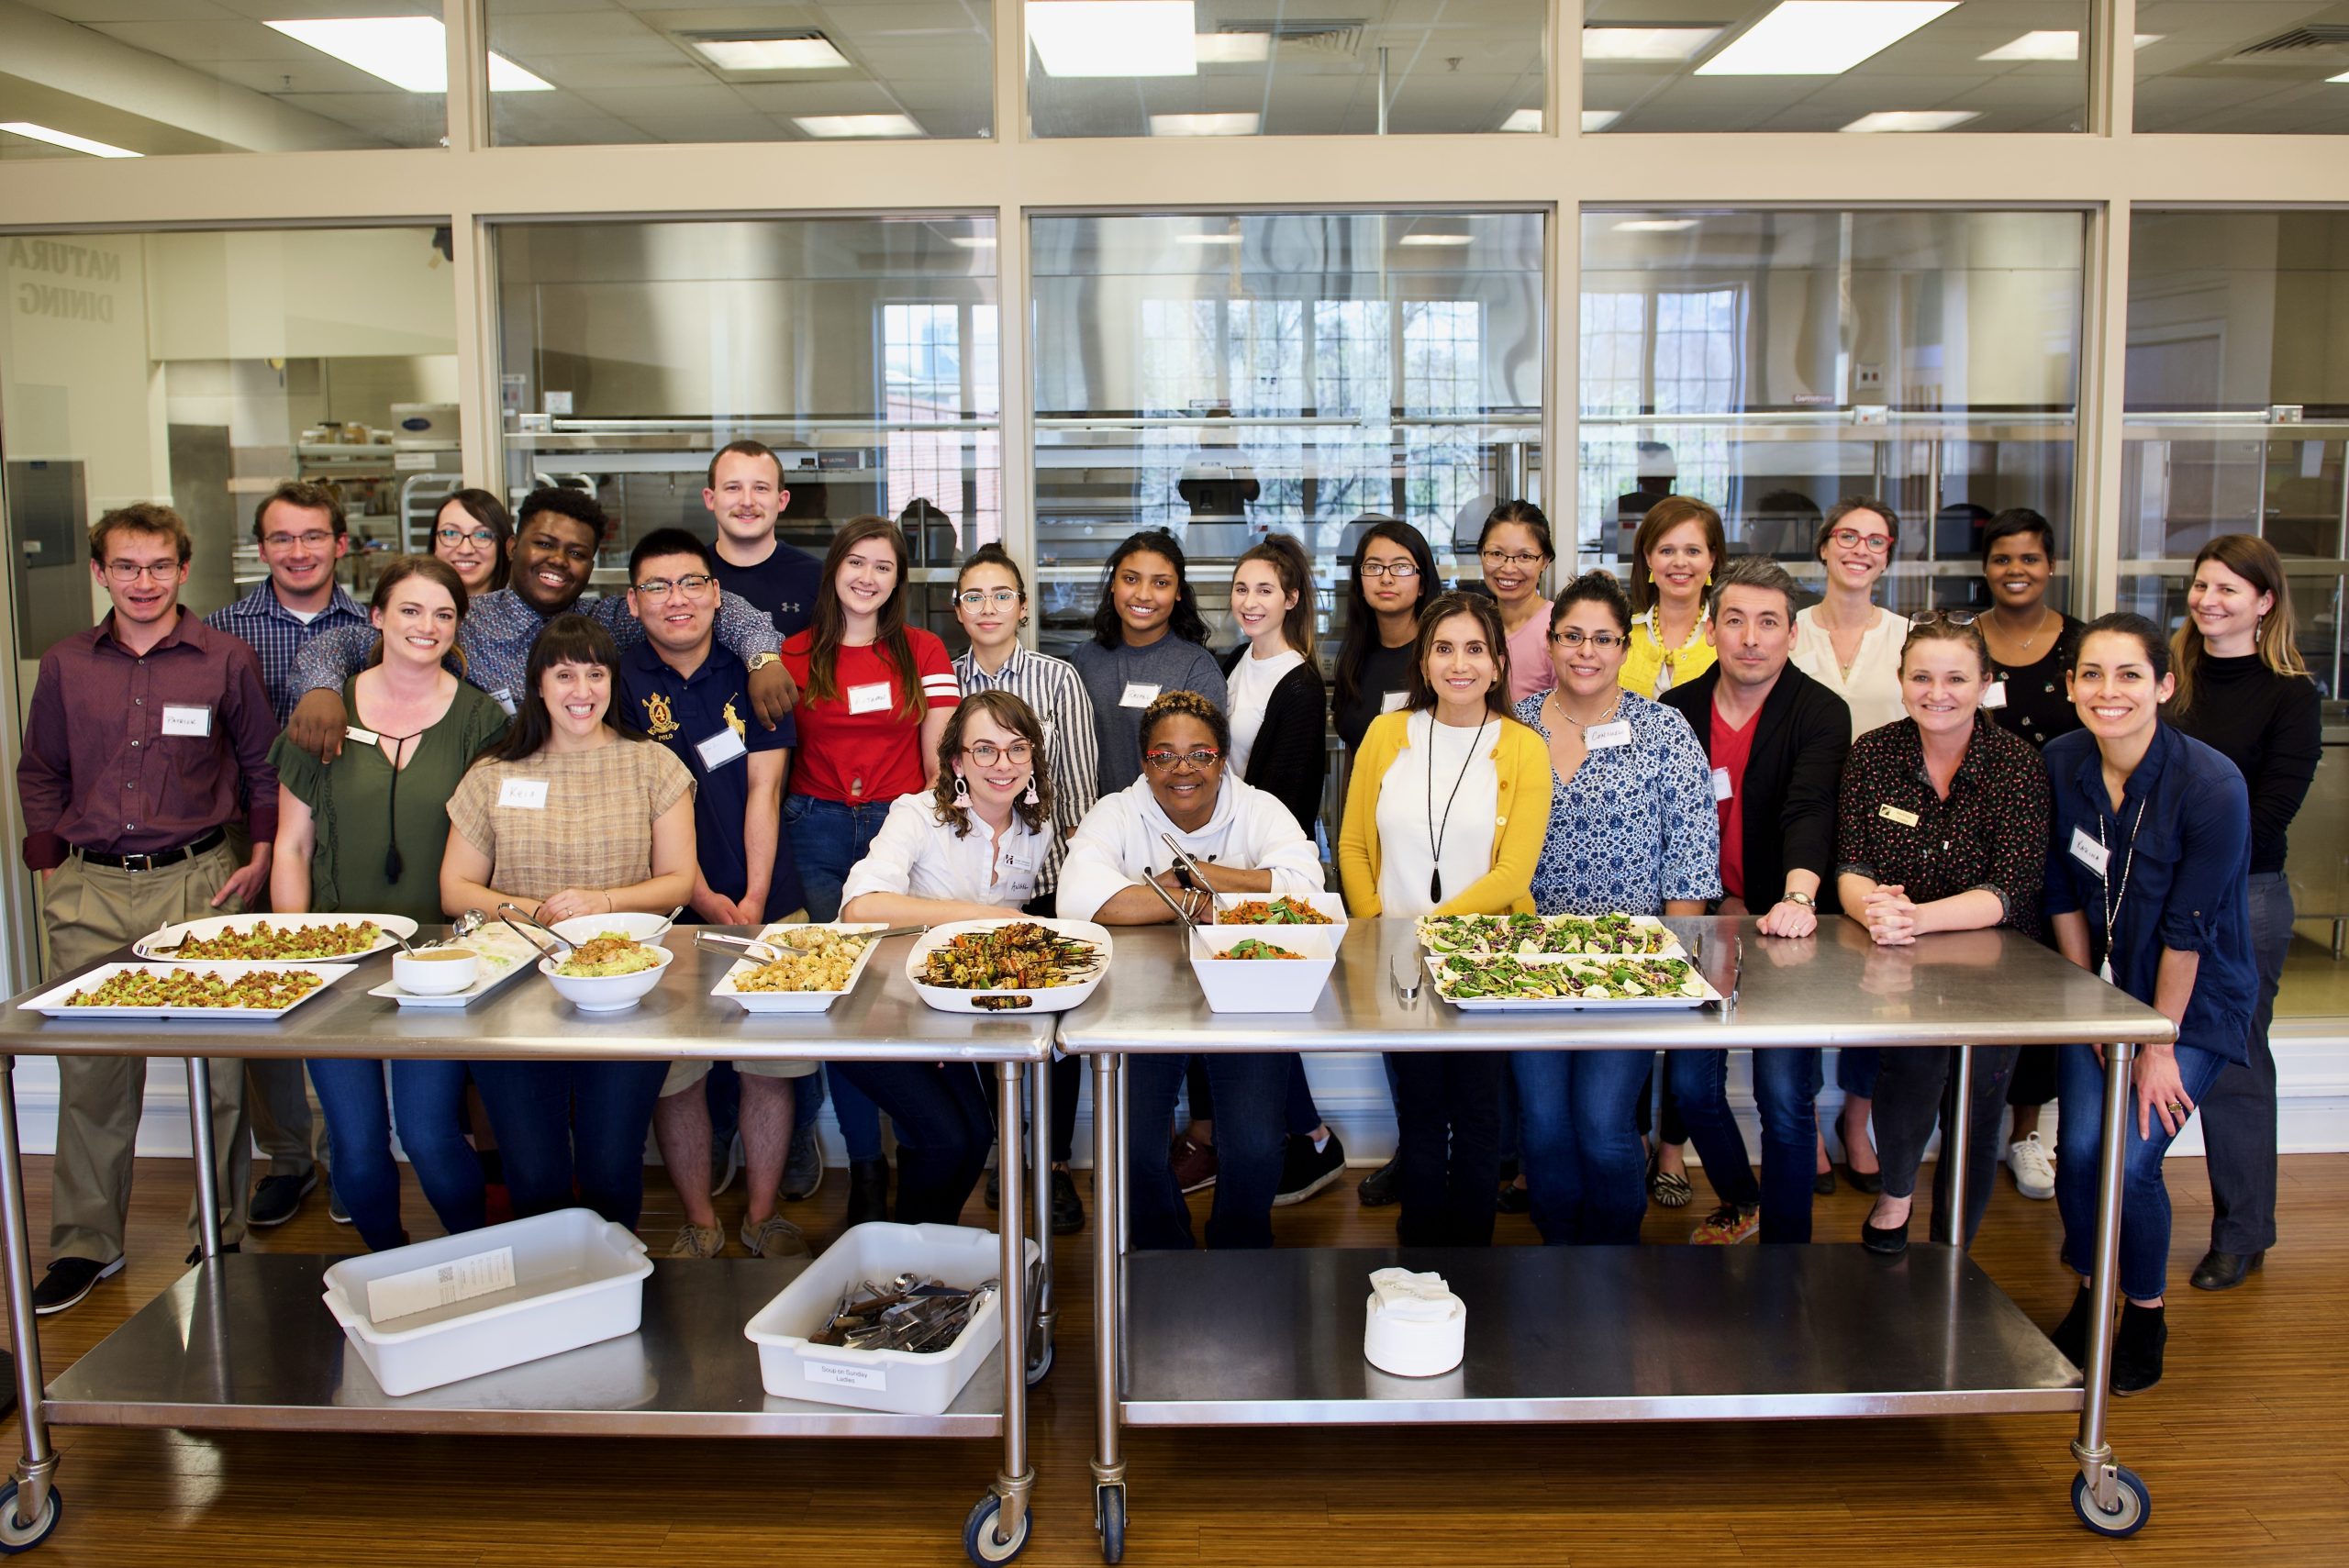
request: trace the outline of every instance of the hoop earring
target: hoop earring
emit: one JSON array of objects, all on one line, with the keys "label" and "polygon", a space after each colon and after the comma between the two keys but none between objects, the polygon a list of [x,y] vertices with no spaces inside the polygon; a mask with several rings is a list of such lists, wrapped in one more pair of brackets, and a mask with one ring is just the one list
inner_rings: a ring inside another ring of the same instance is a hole
[{"label": "hoop earring", "polygon": [[970,796],[970,789],[965,776],[958,772],[954,776],[953,799],[958,806],[966,804]]}]

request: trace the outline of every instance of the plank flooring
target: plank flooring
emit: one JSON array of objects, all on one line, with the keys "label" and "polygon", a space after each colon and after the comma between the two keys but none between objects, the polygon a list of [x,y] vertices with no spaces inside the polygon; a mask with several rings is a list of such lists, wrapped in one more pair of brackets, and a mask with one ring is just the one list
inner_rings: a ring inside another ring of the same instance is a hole
[{"label": "plank flooring", "polygon": [[[2154,1519],[2133,1541],[2107,1543],[2080,1529],[2068,1507],[2070,1418],[2024,1417],[1633,1427],[1141,1431],[1128,1434],[1133,1511],[1127,1561],[1137,1564],[1360,1565],[1478,1562],[1534,1565],[1774,1564],[2194,1564],[2245,1568],[2349,1562],[2349,1154],[2285,1160],[2281,1224],[2288,1246],[2243,1289],[2216,1297],[2184,1287],[2207,1237],[2209,1198],[2199,1161],[2170,1162],[2176,1212],[2168,1378],[2154,1393],[2116,1404],[2115,1450],[2153,1485]],[[960,1563],[962,1522],[993,1475],[1000,1449],[991,1442],[756,1442],[206,1434],[56,1428],[66,1516],[34,1561],[67,1565],[493,1565]],[[1092,1564],[1089,1236],[1058,1242],[1063,1312],[1056,1368],[1033,1402],[1038,1517],[1024,1563]],[[52,1377],[182,1271],[185,1162],[139,1162],[129,1267],[71,1313],[43,1320],[44,1360]],[[2054,1204],[2022,1201],[2004,1177],[1976,1256],[2030,1313],[2051,1323],[2067,1301]],[[1366,1246],[1391,1240],[1392,1210],[1361,1210],[1348,1182],[1275,1217],[1285,1243]],[[341,1252],[355,1244],[315,1196],[295,1221],[249,1246]],[[793,1215],[820,1241],[839,1226],[845,1184],[839,1172]],[[1846,1188],[1819,1205],[1821,1237],[1856,1237],[1866,1200]],[[677,1217],[655,1171],[643,1234],[664,1251]],[[1647,1240],[1677,1243],[1700,1211],[1650,1211]],[[26,1161],[37,1236],[47,1220],[48,1161]],[[1531,1243],[1528,1221],[1503,1218],[1504,1243]],[[410,1186],[410,1229],[429,1234],[430,1218]],[[740,1187],[718,1204],[729,1228],[740,1218]]]}]

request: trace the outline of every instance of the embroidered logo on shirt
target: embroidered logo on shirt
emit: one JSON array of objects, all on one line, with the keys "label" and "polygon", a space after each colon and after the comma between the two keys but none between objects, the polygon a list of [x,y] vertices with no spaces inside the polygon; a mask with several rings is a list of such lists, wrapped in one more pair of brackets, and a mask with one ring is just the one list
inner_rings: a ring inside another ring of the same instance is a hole
[{"label": "embroidered logo on shirt", "polygon": [[670,701],[664,694],[651,694],[643,699],[648,732],[653,740],[664,741],[676,733],[680,727],[674,717]]},{"label": "embroidered logo on shirt", "polygon": [[747,740],[747,725],[737,711],[733,699],[729,698],[723,706],[722,715],[726,722],[739,740]]}]

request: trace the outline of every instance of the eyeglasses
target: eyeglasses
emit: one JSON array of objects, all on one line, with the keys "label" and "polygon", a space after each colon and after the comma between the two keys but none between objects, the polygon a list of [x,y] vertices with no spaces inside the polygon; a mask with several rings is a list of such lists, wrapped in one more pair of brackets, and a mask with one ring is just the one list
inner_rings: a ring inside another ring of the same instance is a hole
[{"label": "eyeglasses", "polygon": [[655,578],[632,584],[635,591],[647,596],[657,598],[666,595],[673,588],[690,596],[702,594],[716,586],[718,580],[712,575],[696,573],[684,575],[675,579]]},{"label": "eyeglasses", "polygon": [[1829,537],[1834,543],[1847,550],[1863,547],[1871,553],[1883,554],[1888,551],[1893,542],[1890,536],[1883,534],[1862,535],[1855,529],[1845,528],[1834,530]]},{"label": "eyeglasses", "polygon": [[336,536],[329,530],[313,530],[298,534],[273,533],[263,536],[262,542],[270,549],[282,550],[299,546],[316,550],[328,546]]},{"label": "eyeglasses", "polygon": [[1177,752],[1163,750],[1145,752],[1141,760],[1154,771],[1163,773],[1171,773],[1185,765],[1195,771],[1204,773],[1222,762],[1223,752],[1211,748],[1199,748],[1185,752]]},{"label": "eyeglasses", "polygon": [[1034,754],[1030,742],[1021,740],[999,747],[992,742],[979,741],[963,748],[963,754],[981,767],[993,767],[1000,759],[1015,765],[1025,765]]},{"label": "eyeglasses", "polygon": [[999,589],[990,591],[968,590],[956,593],[954,602],[963,608],[976,610],[985,607],[1008,608],[1025,595],[1014,589]]},{"label": "eyeglasses", "polygon": [[1530,568],[1539,564],[1546,558],[1537,553],[1508,552],[1488,550],[1480,551],[1480,558],[1487,567],[1497,568],[1505,567]]},{"label": "eyeglasses", "polygon": [[1629,639],[1614,633],[1603,632],[1586,633],[1579,628],[1569,628],[1552,635],[1552,642],[1571,649],[1582,648],[1586,643],[1602,652],[1628,644]]},{"label": "eyeglasses", "polygon": [[441,544],[453,546],[461,542],[470,542],[478,547],[486,548],[493,546],[496,540],[494,531],[486,527],[477,527],[469,532],[445,525],[436,529],[436,538]]},{"label": "eyeglasses", "polygon": [[1415,577],[1419,573],[1416,562],[1406,560],[1388,562],[1364,562],[1359,563],[1357,570],[1359,576],[1369,579],[1386,578],[1401,581]]},{"label": "eyeglasses", "polygon": [[171,582],[183,569],[182,563],[175,561],[136,562],[111,561],[105,563],[105,570],[110,581],[126,585],[136,583],[144,575],[159,583]]},{"label": "eyeglasses", "polygon": [[1911,617],[1911,626],[1923,626],[1936,624],[1945,624],[1954,627],[1970,627],[1977,620],[1977,613],[1974,611],[1934,608],[1922,611]]}]

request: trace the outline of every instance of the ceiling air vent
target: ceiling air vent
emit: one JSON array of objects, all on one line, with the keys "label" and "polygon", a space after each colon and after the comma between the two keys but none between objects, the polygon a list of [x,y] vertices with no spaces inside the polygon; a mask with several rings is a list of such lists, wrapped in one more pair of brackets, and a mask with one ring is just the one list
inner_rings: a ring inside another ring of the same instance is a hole
[{"label": "ceiling air vent", "polygon": [[2222,62],[2266,65],[2302,65],[2349,57],[2349,25],[2319,24],[2296,28],[2243,47],[2226,57]]},{"label": "ceiling air vent", "polygon": [[1218,34],[1268,36],[1280,49],[1350,59],[1359,55],[1365,22],[1361,19],[1284,19],[1227,20],[1219,24]]}]

